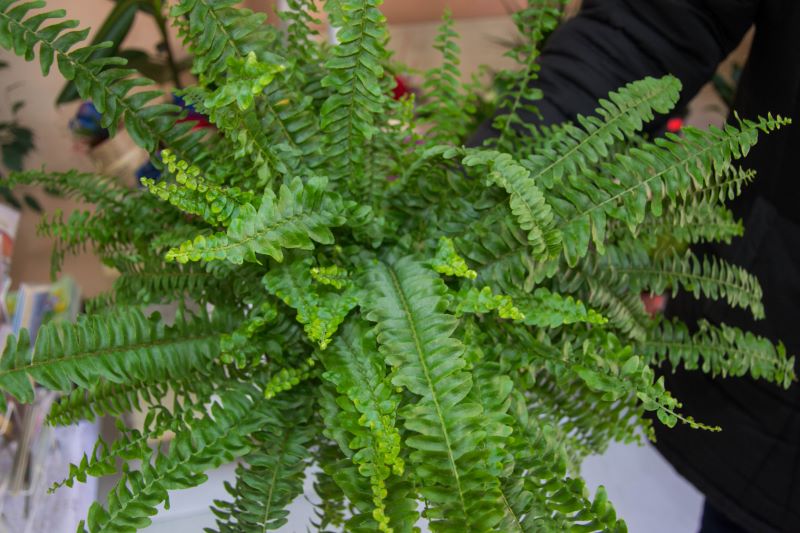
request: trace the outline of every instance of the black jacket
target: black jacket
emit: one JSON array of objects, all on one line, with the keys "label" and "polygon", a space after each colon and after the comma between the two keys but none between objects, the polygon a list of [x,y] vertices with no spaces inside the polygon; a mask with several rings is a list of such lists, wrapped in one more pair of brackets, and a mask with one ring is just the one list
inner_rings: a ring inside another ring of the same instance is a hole
[{"label": "black jacket", "polygon": [[[632,80],[671,73],[682,79],[684,101],[690,99],[711,77],[720,61],[737,45],[749,27],[755,23],[756,31],[751,53],[740,82],[734,107],[742,117],[751,118],[771,112],[791,117],[795,125],[761,139],[745,163],[757,170],[757,179],[731,207],[745,222],[745,236],[729,246],[714,246],[707,250],[749,269],[763,285],[766,320],[757,321],[722,304],[695,301],[690,297],[678,297],[669,310],[689,322],[700,317],[737,326],[785,343],[789,352],[800,356],[800,116],[800,0],[586,0],[578,16],[561,26],[549,39],[540,59],[541,69],[538,83],[546,98],[537,104],[546,122],[552,123],[592,112],[598,98]],[[773,385],[745,378],[713,379],[699,372],[680,371],[667,376],[668,387],[684,404],[685,412],[704,422],[724,427],[720,434],[679,427],[669,430],[656,423],[659,450],[677,469],[706,495],[710,503],[752,532],[784,531],[800,532],[800,384],[785,391]],[[492,134],[485,124],[477,135],[478,139]]]}]

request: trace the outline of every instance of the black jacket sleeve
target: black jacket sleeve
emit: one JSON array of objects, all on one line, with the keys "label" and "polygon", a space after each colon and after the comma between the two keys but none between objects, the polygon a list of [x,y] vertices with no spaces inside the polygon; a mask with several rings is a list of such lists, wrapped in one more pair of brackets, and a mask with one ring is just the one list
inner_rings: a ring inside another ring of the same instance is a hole
[{"label": "black jacket sleeve", "polygon": [[[759,0],[585,0],[578,15],[561,26],[551,35],[539,59],[541,68],[536,85],[544,91],[544,100],[536,102],[545,123],[556,123],[572,118],[577,114],[590,114],[596,107],[597,100],[627,83],[649,76],[676,75],[683,83],[682,102],[686,102],[710,79],[720,61],[734,49],[755,19]],[[486,138],[492,134],[488,124],[484,124],[475,137]],[[540,119],[531,115],[522,118],[536,124]]]}]

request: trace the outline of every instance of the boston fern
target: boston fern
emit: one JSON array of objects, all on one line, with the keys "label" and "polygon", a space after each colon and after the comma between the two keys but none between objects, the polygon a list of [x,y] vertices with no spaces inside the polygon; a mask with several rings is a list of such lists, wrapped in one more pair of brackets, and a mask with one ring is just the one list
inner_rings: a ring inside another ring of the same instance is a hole
[{"label": "boston fern", "polygon": [[[390,99],[386,25],[376,0],[330,0],[324,6],[337,32],[336,46],[319,45],[312,0],[290,0],[282,31],[231,0],[179,0],[169,13],[193,59],[198,84],[181,91],[185,100],[210,117],[217,129],[195,129],[153,86],[118,58],[93,53],[108,44],[84,45],[89,31],[38,1],[0,0],[0,45],[30,60],[38,58],[45,75],[55,65],[103,114],[104,125],[113,131],[120,123],[163,169],[162,178],[133,191],[103,177],[75,172],[13,174],[12,183],[42,185],[97,205],[97,209],[49,217],[40,231],[55,238],[54,272],[65,255],[88,246],[120,274],[111,292],[93,300],[75,324],[45,324],[32,347],[26,331],[10,339],[0,362],[0,389],[22,402],[32,401],[37,386],[64,392],[49,418],[56,425],[139,409],[147,413],[142,430],[123,428],[115,443],[99,442],[62,484],[113,473],[122,459],[121,477],[104,505],[95,502],[78,531],[132,531],[145,527],[172,490],[198,486],[212,467],[238,460],[229,500],[213,502],[217,531],[252,533],[285,525],[288,504],[302,493],[304,475],[314,476],[317,529],[412,532],[426,522],[432,531],[625,531],[601,488],[592,496],[577,473],[583,456],[603,451],[610,441],[631,441],[651,435],[653,422],[715,430],[685,415],[654,369],[665,362],[722,376],[753,376],[787,387],[794,379],[794,359],[768,341],[727,325],[702,322],[696,330],[680,322],[647,316],[639,294],[685,290],[763,315],[760,286],[746,271],[720,260],[696,255],[688,245],[740,236],[743,227],[724,206],[754,175],[734,165],[763,134],[789,123],[777,116],[647,141],[642,127],[677,103],[681,83],[671,77],[633,82],[600,101],[596,113],[565,124],[534,128],[519,117],[534,106],[537,47],[559,20],[550,3],[533,1],[515,17],[523,41],[509,53],[520,65],[500,75],[496,137],[479,148],[463,147],[464,138],[475,125],[476,88],[461,85],[452,22],[446,17],[436,45],[444,63],[429,73],[425,105]],[[147,305],[178,302],[176,316],[146,315]],[[173,434],[167,447],[153,450],[147,440]]]}]

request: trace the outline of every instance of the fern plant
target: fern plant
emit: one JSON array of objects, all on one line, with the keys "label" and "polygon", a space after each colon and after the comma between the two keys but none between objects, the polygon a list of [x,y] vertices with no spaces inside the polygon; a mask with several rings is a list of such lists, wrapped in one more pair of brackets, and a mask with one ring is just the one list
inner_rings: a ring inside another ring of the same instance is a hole
[{"label": "fern plant", "polygon": [[[213,502],[217,532],[267,531],[286,523],[286,505],[301,494],[304,476],[313,470],[317,493],[314,526],[323,530],[412,532],[426,522],[432,531],[625,531],[602,488],[592,496],[578,474],[581,459],[615,441],[634,441],[651,435],[653,422],[715,431],[714,420],[693,421],[665,387],[658,365],[683,366],[717,375],[750,376],[788,387],[795,379],[794,360],[783,347],[724,324],[702,323],[694,333],[685,324],[648,317],[638,296],[642,291],[687,291],[764,315],[757,280],[736,266],[692,253],[688,245],[740,236],[742,228],[723,204],[753,177],[735,165],[762,135],[790,123],[772,116],[650,141],[640,136],[644,124],[676,104],[681,84],[673,77],[635,81],[600,100],[596,114],[552,127],[528,127],[523,115],[534,111],[538,43],[555,23],[551,2],[532,1],[516,18],[524,41],[512,53],[523,65],[502,75],[496,138],[475,149],[461,145],[473,121],[474,88],[459,83],[457,38],[447,17],[437,42],[444,64],[431,72],[427,105],[415,114],[412,100],[392,101],[384,19],[375,0],[326,1],[339,43],[327,47],[314,39],[314,1],[291,0],[284,31],[265,23],[264,16],[236,7],[234,1],[179,0],[169,13],[194,58],[198,82],[183,95],[217,125],[215,130],[189,131],[176,107],[159,103],[160,93],[121,60],[94,52],[107,44],[84,45],[88,31],[41,1],[0,0],[0,45],[72,80],[82,98],[92,98],[112,131],[121,122],[163,169],[163,178],[135,191],[85,173],[13,173],[12,183],[41,185],[98,205],[95,211],[48,218],[40,231],[56,238],[55,271],[64,255],[91,245],[105,264],[121,272],[111,292],[93,300],[77,323],[45,325],[33,344],[25,332],[10,340],[0,361],[0,389],[22,402],[33,400],[37,386],[64,392],[49,417],[53,425],[138,409],[148,412],[142,431],[123,428],[116,443],[101,443],[70,471],[67,485],[114,471],[121,458],[123,475],[104,505],[95,502],[78,531],[131,531],[145,527],[170,491],[202,484],[207,470],[227,461],[240,461],[228,501]],[[180,310],[175,316],[146,315],[146,305],[174,302]],[[165,449],[151,450],[146,441],[170,431],[175,435]]]}]

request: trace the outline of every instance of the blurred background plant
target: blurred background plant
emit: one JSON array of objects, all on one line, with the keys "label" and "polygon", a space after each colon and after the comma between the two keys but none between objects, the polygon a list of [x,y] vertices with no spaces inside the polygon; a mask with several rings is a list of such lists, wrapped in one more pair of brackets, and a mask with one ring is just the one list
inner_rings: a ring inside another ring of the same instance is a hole
[{"label": "blurred background plant", "polygon": [[[22,171],[25,156],[34,149],[34,139],[33,132],[19,122],[17,117],[19,112],[25,105],[24,101],[14,100],[11,104],[11,115],[9,119],[0,121],[0,149],[2,164],[0,168],[0,197],[8,203],[18,209],[22,208],[23,204],[40,213],[41,208],[37,200],[29,194],[23,194],[21,200],[16,197],[6,185],[4,171]],[[9,101],[12,90],[19,84],[13,84],[6,88],[4,100]],[[8,65],[0,60],[0,69],[5,69]]]},{"label": "blurred background plant", "polygon": [[[165,15],[166,3],[161,0],[113,0],[115,5],[96,33],[90,44],[94,45],[104,42],[110,42],[111,46],[95,49],[91,56],[92,59],[107,57],[121,57],[128,60],[128,66],[136,69],[145,76],[159,83],[170,83],[181,89],[180,72],[190,67],[191,60],[177,61],[170,42]],[[156,55],[152,55],[140,48],[124,48],[123,44],[133,25],[136,16],[141,14],[153,18],[161,36],[161,40],[156,47]],[[78,91],[73,81],[68,81],[57,98],[57,104],[63,104],[79,99]],[[107,68],[113,68],[112,64]]]}]

